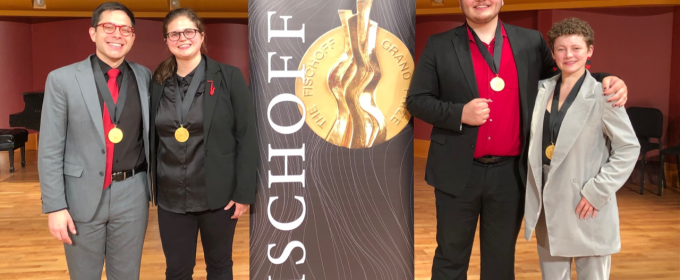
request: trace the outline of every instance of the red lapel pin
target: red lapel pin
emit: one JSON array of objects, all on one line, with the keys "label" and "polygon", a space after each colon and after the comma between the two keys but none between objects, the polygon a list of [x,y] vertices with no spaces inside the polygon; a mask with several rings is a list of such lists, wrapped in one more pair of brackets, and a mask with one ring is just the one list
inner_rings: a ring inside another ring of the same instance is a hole
[{"label": "red lapel pin", "polygon": [[213,85],[213,81],[211,80],[206,81],[209,83],[210,83],[210,94],[211,96],[214,95],[214,91],[215,89]]}]

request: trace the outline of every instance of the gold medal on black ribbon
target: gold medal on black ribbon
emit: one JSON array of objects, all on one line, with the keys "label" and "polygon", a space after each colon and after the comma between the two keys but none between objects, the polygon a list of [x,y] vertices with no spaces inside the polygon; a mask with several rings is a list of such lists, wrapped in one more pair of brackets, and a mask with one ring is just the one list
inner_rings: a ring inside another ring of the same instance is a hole
[{"label": "gold medal on black ribbon", "polygon": [[[104,132],[106,137],[111,143],[118,144],[123,140],[123,131],[117,127],[120,121],[120,118],[126,101],[129,75],[125,74],[125,70],[119,75],[123,75],[122,83],[117,94],[117,100],[114,101],[113,96],[110,90],[107,86],[107,81],[98,62],[94,62],[93,65],[93,71],[96,85],[98,89],[98,93],[102,99],[105,107],[108,111],[109,118],[114,126],[108,133]],[[126,64],[122,64],[121,70],[127,67]]]},{"label": "gold medal on black ribbon", "polygon": [[490,81],[490,85],[493,91],[499,92],[503,90],[505,86],[505,83],[503,79],[497,76]]},{"label": "gold medal on black ribbon", "polygon": [[109,141],[115,144],[119,143],[121,142],[123,138],[123,134],[122,130],[116,127],[115,127],[109,131],[108,135]]},{"label": "gold medal on black ribbon", "polygon": [[205,68],[205,59],[202,58],[200,63],[194,71],[194,75],[191,79],[189,86],[183,97],[180,86],[176,78],[175,81],[175,103],[176,113],[179,121],[180,127],[175,130],[175,138],[178,142],[183,143],[187,142],[190,136],[189,131],[184,126],[184,124],[190,125],[185,122],[201,81],[205,78],[204,74]]},{"label": "gold medal on black ribbon", "polygon": [[189,131],[185,128],[182,126],[179,127],[181,128],[177,128],[175,132],[175,137],[178,142],[182,143],[186,142],[189,138]]},{"label": "gold medal on black ribbon", "polygon": [[476,44],[480,52],[490,68],[496,76],[490,82],[490,86],[493,91],[498,92],[502,91],[505,87],[505,83],[503,79],[499,77],[502,52],[503,48],[502,23],[498,20],[494,38],[494,52],[493,57],[487,47],[477,35],[475,31],[470,27],[468,26],[470,32],[473,36]]},{"label": "gold medal on black ribbon", "polygon": [[561,86],[562,82],[561,78],[557,80],[553,94],[551,108],[549,115],[549,129],[551,145],[548,146],[545,150],[545,155],[548,160],[552,160],[555,148],[555,144],[558,140],[559,132],[567,111],[575,100],[582,85],[585,79],[587,72],[585,72],[572,88],[565,99],[561,107],[559,107]]},{"label": "gold medal on black ribbon", "polygon": [[553,153],[554,153],[555,146],[556,145],[552,144],[546,148],[545,153],[546,157],[550,160],[552,160]]}]

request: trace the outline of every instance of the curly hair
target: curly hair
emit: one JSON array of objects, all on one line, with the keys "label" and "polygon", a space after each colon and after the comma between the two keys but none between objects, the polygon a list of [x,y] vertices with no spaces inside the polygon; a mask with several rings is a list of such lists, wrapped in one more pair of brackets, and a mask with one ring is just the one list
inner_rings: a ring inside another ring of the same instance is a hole
[{"label": "curly hair", "polygon": [[554,44],[556,39],[562,36],[577,35],[583,36],[588,48],[594,44],[594,31],[587,22],[577,18],[568,18],[554,24],[548,33],[549,43],[551,50],[554,50]]}]

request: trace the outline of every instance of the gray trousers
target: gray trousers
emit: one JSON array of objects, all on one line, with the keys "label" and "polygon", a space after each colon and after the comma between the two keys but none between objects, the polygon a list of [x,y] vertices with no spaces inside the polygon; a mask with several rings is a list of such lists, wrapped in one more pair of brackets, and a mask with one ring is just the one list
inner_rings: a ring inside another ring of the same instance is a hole
[{"label": "gray trousers", "polygon": [[67,263],[71,279],[81,280],[101,279],[103,265],[105,260],[107,280],[126,280],[139,279],[140,267],[143,244],[147,227],[149,202],[146,190],[146,173],[145,171],[123,181],[115,182],[103,192],[100,203],[92,220],[87,222],[75,222],[77,234],[73,235],[69,232],[74,245],[64,244]]},{"label": "gray trousers", "polygon": [[[549,236],[548,234],[544,212],[542,209],[535,228],[535,233],[537,241],[537,247],[542,275],[542,280],[570,280],[571,276],[571,269],[572,259],[576,262],[577,276],[579,280],[609,280],[611,264],[611,255],[599,256],[577,257],[557,257],[550,254]],[[544,165],[543,171],[544,185],[549,173],[549,167]]]}]

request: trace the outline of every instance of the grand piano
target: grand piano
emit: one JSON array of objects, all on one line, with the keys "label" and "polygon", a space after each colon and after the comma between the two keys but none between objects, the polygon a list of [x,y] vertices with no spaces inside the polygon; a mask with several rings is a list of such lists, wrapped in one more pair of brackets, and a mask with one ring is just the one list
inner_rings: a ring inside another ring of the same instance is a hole
[{"label": "grand piano", "polygon": [[23,127],[31,130],[40,131],[40,125],[42,105],[43,103],[44,91],[38,92],[31,92],[23,93],[23,98],[25,105],[25,107],[23,111],[19,113],[9,115],[9,123],[10,127]]}]

